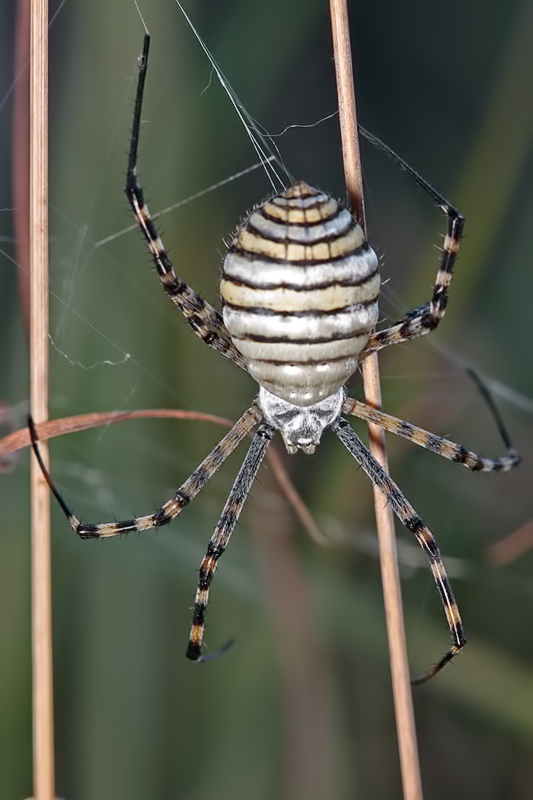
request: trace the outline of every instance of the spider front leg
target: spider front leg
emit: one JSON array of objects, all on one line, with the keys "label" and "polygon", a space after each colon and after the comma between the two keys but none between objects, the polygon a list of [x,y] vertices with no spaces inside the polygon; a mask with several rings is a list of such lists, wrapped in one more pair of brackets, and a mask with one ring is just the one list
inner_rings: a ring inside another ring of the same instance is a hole
[{"label": "spider front leg", "polygon": [[371,353],[378,351],[388,346],[401,343],[426,334],[435,329],[444,317],[448,301],[450,283],[464,227],[464,217],[439,193],[412,168],[386,145],[363,128],[359,127],[361,134],[383,152],[403,170],[407,172],[436,202],[446,214],[448,221],[441,262],[436,278],[431,300],[405,315],[402,319],[387,329],[372,334],[361,356],[361,360]]},{"label": "spider front leg", "polygon": [[258,429],[235,481],[214,533],[209,543],[206,554],[200,566],[198,584],[195,600],[192,626],[186,655],[190,659],[197,662],[210,657],[202,657],[201,652],[205,623],[205,616],[208,602],[210,586],[214,576],[218,560],[225,550],[237,522],[258,470],[263,460],[275,429],[267,424],[263,424]]},{"label": "spider front leg", "polygon": [[125,189],[125,193],[132,208],[135,217],[146,239],[164,290],[179,309],[192,329],[205,343],[231,360],[242,368],[247,369],[245,360],[232,343],[221,316],[214,308],[182,280],[175,275],[172,264],[152,219],[137,177],[137,161],[143,97],[148,61],[150,37],[145,35],[139,71]]},{"label": "spider front leg", "polygon": [[227,458],[262,419],[262,413],[257,405],[253,405],[240,419],[168,501],[154,514],[123,521],[94,524],[82,523],[71,511],[57,489],[43,461],[37,445],[37,435],[33,419],[29,419],[30,434],[32,447],[46,481],[74,531],[83,539],[96,538],[107,538],[127,533],[144,531],[167,524],[177,517],[184,507],[189,504]]},{"label": "spider front leg", "polygon": [[453,642],[452,646],[430,671],[411,682],[417,684],[427,681],[435,675],[462,650],[467,641],[458,609],[435,538],[396,484],[382,468],[346,421],[341,418],[333,424],[332,429],[343,444],[372,481],[385,495],[393,510],[404,526],[412,532],[427,556],[433,576],[439,592]]}]

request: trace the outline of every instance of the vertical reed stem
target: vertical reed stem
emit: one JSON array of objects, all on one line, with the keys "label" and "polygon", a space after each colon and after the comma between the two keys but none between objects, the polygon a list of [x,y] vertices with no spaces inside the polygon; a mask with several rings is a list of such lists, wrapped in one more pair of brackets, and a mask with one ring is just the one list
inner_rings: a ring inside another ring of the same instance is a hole
[{"label": "vertical reed stem", "polygon": [[[30,349],[31,412],[36,424],[45,421],[48,415],[47,389],[48,381],[48,15],[47,0],[32,0],[31,10],[30,59],[30,263],[31,296],[30,303],[31,320]],[[36,461],[32,459],[31,481],[32,551],[32,639],[33,675],[34,800],[54,800],[54,752],[51,598],[50,511],[50,493]],[[44,442],[40,444],[43,457],[47,457],[47,447]]]},{"label": "vertical reed stem", "polygon": [[[403,786],[405,800],[422,800],[422,789],[406,646],[401,593],[397,561],[393,514],[385,497],[378,488],[374,485],[374,499],[386,617],[395,708]],[[361,166],[359,154],[355,97],[347,4],[346,0],[330,0],[330,5],[339,107],[339,114],[346,185],[353,213],[366,231]],[[377,354],[373,354],[362,363],[366,401],[376,408],[381,408],[381,395]],[[384,431],[379,426],[369,425],[370,448],[374,456],[384,468],[388,468]]]}]

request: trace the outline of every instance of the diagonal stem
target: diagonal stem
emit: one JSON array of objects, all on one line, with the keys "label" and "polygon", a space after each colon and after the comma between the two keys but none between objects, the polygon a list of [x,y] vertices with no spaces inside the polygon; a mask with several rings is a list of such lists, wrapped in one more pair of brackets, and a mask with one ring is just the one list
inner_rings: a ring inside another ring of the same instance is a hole
[{"label": "diagonal stem", "polygon": [[[374,498],[388,636],[392,678],[404,796],[405,800],[423,800],[415,725],[406,646],[401,594],[392,511],[381,491],[374,486]],[[361,165],[358,140],[354,82],[351,54],[349,21],[346,0],[330,0],[330,6],[339,106],[339,114],[346,185],[353,212],[365,231],[365,222]],[[366,402],[376,408],[381,408],[381,395],[377,354],[375,353],[365,359],[362,365]],[[371,452],[384,469],[388,468],[384,431],[378,426],[369,424],[369,438]]]}]

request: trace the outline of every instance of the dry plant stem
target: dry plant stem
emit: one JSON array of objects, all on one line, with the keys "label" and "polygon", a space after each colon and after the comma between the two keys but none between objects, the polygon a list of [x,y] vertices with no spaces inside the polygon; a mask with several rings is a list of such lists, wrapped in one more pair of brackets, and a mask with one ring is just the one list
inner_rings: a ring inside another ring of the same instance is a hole
[{"label": "dry plant stem", "polygon": [[330,9],[339,111],[339,117],[346,188],[350,201],[351,210],[365,232],[366,230],[362,174],[356,113],[354,80],[351,53],[349,20],[346,0],[330,0]]},{"label": "dry plant stem", "polygon": [[530,520],[513,532],[504,537],[490,546],[487,550],[487,560],[494,566],[499,567],[503,567],[518,559],[531,549],[533,548],[533,520]]},{"label": "dry plant stem", "polygon": [[[131,419],[161,418],[195,420],[215,423],[229,428],[234,424],[232,420],[201,412],[172,409],[144,409],[140,410],[128,411],[97,412],[54,420],[49,420],[36,426],[40,443],[57,436],[89,429]],[[315,523],[308,509],[291,480],[276,445],[271,445],[266,456],[279,487],[301,523],[311,537],[322,546],[328,544],[328,540]],[[10,457],[14,453],[30,444],[29,428],[25,427],[0,439],[0,464],[9,463]]]},{"label": "dry plant stem", "polygon": [[[47,92],[48,78],[48,12],[46,0],[32,0],[31,10],[30,65],[30,304],[31,319],[30,348],[31,413],[37,423],[47,420],[48,350],[48,96]],[[34,800],[54,800],[54,754],[51,595],[50,514],[50,493],[37,462],[32,458],[31,482],[32,552],[32,615],[34,786],[33,792]],[[47,458],[47,447],[42,457]]]},{"label": "dry plant stem", "polygon": [[269,463],[280,489],[303,526],[314,541],[319,545],[324,546],[328,544],[328,539],[318,527],[304,502],[295,487],[284,465],[282,457],[278,449],[272,444],[267,454],[267,459]]},{"label": "dry plant stem", "polygon": [[[390,658],[404,796],[405,800],[422,800],[422,789],[405,637],[405,633],[392,510],[380,490],[374,487],[374,498],[389,646]],[[353,211],[364,230],[365,226],[361,165],[359,154],[355,97],[347,5],[346,0],[330,0],[330,4],[339,104],[339,117],[343,147],[343,154],[346,183]],[[373,354],[362,363],[366,402],[378,408],[382,407],[377,354]],[[369,425],[370,450],[382,466],[387,469],[387,461],[384,432],[376,425]]]},{"label": "dry plant stem", "polygon": [[[373,486],[380,557],[380,564],[384,595],[392,679],[404,792],[405,800],[422,800],[422,789],[410,678],[406,644],[402,601],[394,525],[391,508],[382,492]],[[372,354],[362,364],[366,401],[377,408],[381,408],[381,395],[377,354]],[[379,426],[368,424],[370,451],[386,471],[388,466],[384,432]]]}]

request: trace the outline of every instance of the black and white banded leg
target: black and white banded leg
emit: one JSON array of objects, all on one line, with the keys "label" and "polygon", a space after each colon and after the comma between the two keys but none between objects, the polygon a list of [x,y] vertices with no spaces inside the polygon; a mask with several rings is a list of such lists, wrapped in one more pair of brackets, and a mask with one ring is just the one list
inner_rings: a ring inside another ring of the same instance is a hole
[{"label": "black and white banded leg", "polygon": [[244,414],[184,483],[179,488],[171,499],[153,514],[128,520],[94,524],[82,523],[72,512],[57,489],[42,459],[37,443],[38,438],[34,424],[30,417],[29,421],[32,447],[47,482],[51,490],[73,529],[82,539],[107,538],[129,533],[149,530],[167,524],[177,517],[185,506],[189,504],[239,444],[264,418],[258,406],[254,404]]},{"label": "black and white banded leg", "polygon": [[[514,448],[504,427],[499,425],[507,451],[505,456],[498,458],[488,458],[480,456],[458,444],[381,411],[353,398],[347,398],[343,405],[343,412],[364,420],[378,425],[388,432],[398,435],[417,445],[433,452],[451,461],[462,464],[472,471],[486,472],[506,472],[519,465],[521,460],[520,456]],[[497,423],[501,422],[498,414]]]},{"label": "black and white banded leg", "polygon": [[206,301],[174,273],[172,264],[152,219],[137,177],[137,161],[144,87],[147,72],[150,37],[146,34],[141,57],[134,110],[133,124],[126,181],[125,192],[136,219],[146,239],[164,290],[179,309],[192,329],[205,343],[231,360],[242,368],[246,370],[246,361],[232,343],[221,315]]},{"label": "black and white banded leg", "polygon": [[433,576],[439,592],[452,638],[452,646],[429,672],[413,681],[414,684],[424,683],[435,675],[458,654],[467,642],[458,608],[445,569],[436,540],[430,530],[425,526],[420,517],[396,484],[383,469],[346,421],[341,418],[332,424],[332,429],[343,444],[375,485],[383,492],[394,512],[405,527],[413,533],[427,556]]},{"label": "black and white banded leg", "polygon": [[210,586],[215,572],[218,560],[225,550],[227,546],[259,468],[264,458],[275,429],[266,423],[261,425],[255,434],[247,454],[235,481],[216,528],[210,541],[199,571],[198,585],[196,594],[189,642],[186,655],[192,661],[200,661],[211,658],[201,656],[201,651]]},{"label": "black and white banded leg", "polygon": [[431,300],[410,312],[402,319],[384,330],[372,333],[361,355],[361,361],[369,354],[380,350],[391,345],[398,344],[426,334],[435,329],[444,317],[448,301],[450,284],[464,226],[464,218],[453,206],[412,168],[386,145],[360,126],[360,131],[365,138],[384,153],[403,170],[407,172],[436,202],[447,216],[448,224],[442,252],[440,267],[437,274]]}]

